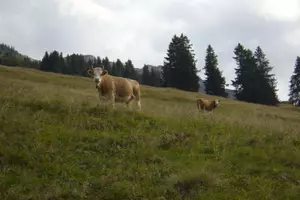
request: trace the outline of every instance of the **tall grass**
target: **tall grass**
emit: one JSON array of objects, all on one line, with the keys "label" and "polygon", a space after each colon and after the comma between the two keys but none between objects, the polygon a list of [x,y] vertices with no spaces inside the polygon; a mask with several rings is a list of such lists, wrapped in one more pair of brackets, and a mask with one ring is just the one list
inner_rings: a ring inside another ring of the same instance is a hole
[{"label": "tall grass", "polygon": [[300,145],[299,134],[300,110],[287,105],[272,107],[252,104],[221,98],[221,105],[210,115],[197,112],[195,98],[200,97],[211,99],[216,97],[166,88],[155,88],[142,86],[142,112],[129,111],[122,105],[118,105],[115,111],[99,103],[95,87],[91,79],[42,72],[30,69],[12,68],[0,66],[0,199],[211,199],[299,199],[300,189]]}]

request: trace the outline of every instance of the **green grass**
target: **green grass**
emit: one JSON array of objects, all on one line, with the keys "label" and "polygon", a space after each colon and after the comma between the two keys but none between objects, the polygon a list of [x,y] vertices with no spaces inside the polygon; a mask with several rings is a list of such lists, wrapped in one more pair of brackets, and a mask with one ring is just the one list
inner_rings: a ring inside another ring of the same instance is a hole
[{"label": "green grass", "polygon": [[221,98],[221,105],[210,115],[199,113],[196,109],[195,99],[202,96],[211,99],[216,97],[166,88],[155,88],[142,86],[142,112],[129,111],[120,103],[115,111],[110,108],[99,104],[94,82],[87,78],[45,73],[30,69],[0,67],[0,199],[155,199],[244,199],[258,200],[267,199],[299,199],[300,189],[300,110],[285,104],[278,107],[271,107],[240,102]]}]

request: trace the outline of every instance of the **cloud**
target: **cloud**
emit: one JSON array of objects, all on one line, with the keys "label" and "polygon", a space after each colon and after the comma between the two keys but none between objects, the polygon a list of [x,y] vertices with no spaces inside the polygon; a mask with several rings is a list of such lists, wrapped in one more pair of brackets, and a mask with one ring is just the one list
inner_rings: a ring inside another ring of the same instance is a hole
[{"label": "cloud", "polygon": [[113,12],[109,9],[105,7],[98,4],[91,0],[65,0],[63,1],[59,0],[55,0],[60,6],[59,5],[59,10],[62,15],[64,15],[74,17],[82,17],[86,19],[87,20],[92,20],[96,19],[96,20],[108,22],[113,20],[115,16]]},{"label": "cloud", "polygon": [[[280,99],[287,99],[288,89],[288,82],[293,70],[295,60],[300,51],[299,37],[300,33],[300,0],[291,0],[287,1],[279,0],[193,0],[186,1],[182,0],[141,1],[137,0],[25,0],[21,1],[13,0],[7,1],[1,0],[0,15],[0,24],[1,28],[0,37],[4,43],[15,46],[18,50],[35,58],[41,59],[45,51],[59,50],[65,53],[80,53],[107,56],[114,61],[118,58],[124,61],[131,59],[136,67],[141,67],[145,64],[162,65],[170,41],[174,34],[186,34],[193,45],[196,54],[198,70],[203,68],[206,45],[211,44],[218,55],[220,68],[226,77],[226,81],[230,84],[235,75],[233,70],[236,66],[233,58],[233,50],[239,41],[246,47],[254,50],[257,45],[261,46],[273,66],[278,82],[279,95]],[[199,75],[204,78],[203,73]]]},{"label": "cloud", "polygon": [[299,0],[291,0],[287,1],[279,0],[266,0],[262,2],[262,5],[259,10],[260,11],[262,16],[266,18],[271,20],[290,21],[296,21],[299,19],[300,13],[300,4]]}]

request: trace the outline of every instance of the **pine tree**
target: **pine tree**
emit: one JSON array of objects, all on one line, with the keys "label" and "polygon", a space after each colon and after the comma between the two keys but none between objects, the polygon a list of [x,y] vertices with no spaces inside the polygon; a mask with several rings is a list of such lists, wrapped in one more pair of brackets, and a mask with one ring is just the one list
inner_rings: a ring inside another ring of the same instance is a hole
[{"label": "pine tree", "polygon": [[150,72],[149,67],[148,65],[144,65],[143,69],[142,70],[142,84],[151,86],[151,79],[150,74],[151,76]]},{"label": "pine tree", "polygon": [[59,52],[55,50],[54,51],[50,53],[49,57],[50,69],[51,67],[50,71],[56,73],[61,73],[61,68],[60,63],[61,65],[60,61]]},{"label": "pine tree", "polygon": [[239,43],[238,44],[235,48],[234,51],[235,56],[233,57],[236,61],[237,65],[237,68],[235,68],[236,78],[232,81],[232,85],[236,88],[235,91],[237,100],[245,101],[255,103],[257,103],[256,99],[257,93],[256,95],[257,89],[256,91],[257,85],[255,81],[256,81],[256,72],[257,70],[256,63],[255,59],[251,50],[243,48],[245,47]]},{"label": "pine tree", "polygon": [[105,70],[106,69],[110,75],[112,72],[112,67],[110,62],[108,58],[109,57],[105,57],[102,61],[102,64]]},{"label": "pine tree", "polygon": [[87,63],[90,69],[93,65],[94,63],[94,61],[95,59],[89,59]]},{"label": "pine tree", "polygon": [[204,67],[205,71],[206,79],[204,82],[205,86],[205,90],[207,94],[212,95],[227,97],[228,95],[225,90],[225,83],[226,85],[225,79],[222,75],[222,74],[218,67],[217,68],[218,64],[217,56],[214,51],[211,45],[208,45],[206,52],[205,65]]},{"label": "pine tree", "polygon": [[171,66],[168,62],[164,61],[164,63],[162,67],[160,82],[163,88],[164,87],[170,87],[172,86],[171,77]]},{"label": "pine tree", "polygon": [[125,68],[124,72],[123,77],[132,79],[137,80],[137,75],[132,62],[130,59],[125,63]]},{"label": "pine tree", "polygon": [[179,37],[174,35],[169,45],[167,53],[167,57],[165,59],[162,74],[162,83],[164,87],[172,87],[184,90],[191,91],[199,91],[199,78],[197,75],[196,62],[194,56],[195,56],[192,49],[192,44],[190,44],[190,40],[185,36],[182,33]]},{"label": "pine tree", "polygon": [[102,61],[100,57],[98,56],[97,55],[95,66],[94,67],[95,67],[98,66],[96,67],[101,67],[102,65]]},{"label": "pine tree", "polygon": [[151,86],[158,87],[160,86],[160,73],[156,71],[155,70],[153,67],[150,74]]},{"label": "pine tree", "polygon": [[46,50],[44,57],[43,57],[41,62],[40,65],[40,70],[43,71],[50,71],[49,60],[49,56],[47,51]]},{"label": "pine tree", "polygon": [[257,86],[258,93],[256,97],[258,103],[268,105],[277,105],[279,102],[276,92],[277,92],[276,85],[276,79],[274,74],[270,74],[271,70],[274,68],[270,66],[269,60],[266,57],[265,53],[263,51],[260,46],[258,46],[255,51],[254,56],[256,62],[257,72],[257,76],[256,74],[257,81],[255,82]]},{"label": "pine tree", "polygon": [[298,56],[297,56],[294,69],[293,74],[290,79],[290,86],[289,97],[289,101],[296,106],[300,106],[300,57]]},{"label": "pine tree", "polygon": [[112,75],[113,73],[115,77],[116,76],[123,77],[124,76],[124,72],[125,68],[124,70],[124,65],[121,61],[120,59],[117,59],[115,63],[112,68]]},{"label": "pine tree", "polygon": [[64,58],[63,57],[62,51],[59,55],[59,69],[60,67],[59,71],[60,73],[67,74],[68,70],[68,67],[66,63]]},{"label": "pine tree", "polygon": [[116,62],[113,61],[112,63],[111,70],[111,75],[116,76]]},{"label": "pine tree", "polygon": [[235,55],[234,59],[235,59],[238,66],[239,67],[235,69],[237,77],[232,82],[236,89],[236,98],[239,100],[267,105],[277,105],[279,102],[276,92],[277,92],[275,75],[269,73],[273,69],[270,65],[269,62],[261,48],[258,46],[253,54],[251,50],[245,48],[239,43],[234,50]]}]

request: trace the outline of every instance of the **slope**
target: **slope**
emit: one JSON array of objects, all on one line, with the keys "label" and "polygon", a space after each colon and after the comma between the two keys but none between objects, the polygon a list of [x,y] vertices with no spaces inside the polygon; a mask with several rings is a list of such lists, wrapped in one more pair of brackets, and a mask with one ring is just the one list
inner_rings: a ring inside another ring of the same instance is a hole
[{"label": "slope", "polygon": [[[221,105],[211,116],[196,112],[195,100],[200,94],[165,88],[142,87],[142,113],[128,111],[120,104],[115,112],[99,104],[93,81],[88,78],[62,75],[42,72],[33,69],[0,67],[0,191],[0,199],[159,199],[231,199],[297,199],[300,191],[299,124],[300,111],[285,104],[276,108],[245,103],[227,99],[221,99]],[[212,95],[204,97],[212,99]]]}]

